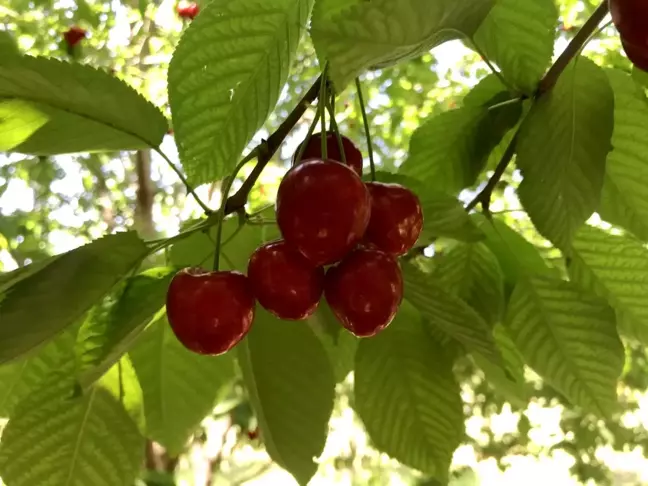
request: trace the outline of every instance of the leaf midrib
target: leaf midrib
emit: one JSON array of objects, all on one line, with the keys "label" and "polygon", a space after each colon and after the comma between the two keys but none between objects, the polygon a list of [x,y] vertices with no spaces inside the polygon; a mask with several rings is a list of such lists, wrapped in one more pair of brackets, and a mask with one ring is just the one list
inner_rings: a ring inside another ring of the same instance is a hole
[{"label": "leaf midrib", "polygon": [[73,449],[67,477],[65,482],[65,486],[69,486],[73,484],[75,470],[78,458],[80,454],[80,446],[89,418],[96,395],[98,387],[94,386],[89,395],[85,401],[83,415],[76,436],[75,444]]}]

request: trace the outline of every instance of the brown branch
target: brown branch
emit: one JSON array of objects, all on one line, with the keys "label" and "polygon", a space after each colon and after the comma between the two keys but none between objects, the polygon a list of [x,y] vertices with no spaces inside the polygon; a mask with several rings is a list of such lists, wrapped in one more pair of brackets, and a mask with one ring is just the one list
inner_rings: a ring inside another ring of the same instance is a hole
[{"label": "brown branch", "polygon": [[290,132],[298,122],[311,104],[318,97],[321,79],[320,76],[274,133],[272,133],[268,139],[261,142],[253,151],[257,153],[257,163],[238,191],[227,199],[225,207],[225,214],[231,214],[243,208],[247,202],[249,194],[264,169]]},{"label": "brown branch", "polygon": [[[535,96],[536,100],[554,87],[558,79],[572,60],[576,57],[585,45],[609,11],[607,0],[603,0],[599,6],[578,32],[539,83]],[[489,209],[490,201],[493,191],[501,179],[516,152],[516,146],[519,132],[519,128],[505,151],[493,174],[489,179],[485,187],[465,206],[465,210],[469,212],[481,203],[486,215],[490,214]]]},{"label": "brown branch", "polygon": [[155,228],[153,220],[154,187],[151,178],[151,155],[149,150],[140,150],[135,153],[135,162],[137,185],[135,215],[136,226],[138,226],[142,235],[147,238],[151,238],[155,236]]}]

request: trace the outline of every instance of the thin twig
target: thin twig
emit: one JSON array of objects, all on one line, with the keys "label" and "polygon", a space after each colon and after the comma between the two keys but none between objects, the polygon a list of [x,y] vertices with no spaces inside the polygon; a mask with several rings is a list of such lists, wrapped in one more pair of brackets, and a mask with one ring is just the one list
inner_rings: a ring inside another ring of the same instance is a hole
[{"label": "thin twig", "polygon": [[255,149],[258,155],[258,160],[256,165],[236,193],[228,198],[225,205],[225,215],[230,214],[244,207],[247,202],[248,196],[262,172],[289,133],[299,121],[308,107],[318,96],[321,79],[321,75],[315,82],[289,115],[273,134],[266,140],[260,143]]},{"label": "thin twig", "polygon": [[548,91],[555,85],[559,77],[569,64],[579,53],[596,30],[609,11],[608,0],[603,0],[599,6],[574,37],[540,82],[535,96],[539,96]]},{"label": "thin twig", "polygon": [[160,148],[153,149],[164,159],[171,168],[178,176],[181,181],[188,191],[194,198],[206,214],[210,214],[213,212],[200,198],[190,184],[182,172],[169,158]]}]

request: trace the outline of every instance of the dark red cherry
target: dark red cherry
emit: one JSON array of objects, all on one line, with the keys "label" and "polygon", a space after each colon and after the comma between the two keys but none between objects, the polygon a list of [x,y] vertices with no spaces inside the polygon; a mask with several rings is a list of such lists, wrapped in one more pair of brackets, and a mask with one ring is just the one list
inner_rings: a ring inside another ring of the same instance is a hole
[{"label": "dark red cherry", "polygon": [[209,355],[223,354],[240,342],[250,329],[255,315],[255,298],[247,277],[236,271],[217,271],[211,272],[196,268],[187,268],[178,272],[171,281],[167,294],[166,311],[171,328],[178,339],[185,347],[197,353]]},{"label": "dark red cherry", "polygon": [[315,159],[306,161],[294,167],[287,172],[278,189],[276,208],[277,223],[285,241],[309,260],[313,265],[318,266],[335,263],[344,257],[362,238],[368,225],[370,214],[370,199],[368,190],[360,178],[352,169],[335,161]]},{"label": "dark red cherry", "polygon": [[323,291],[324,271],[321,267],[315,267],[302,255],[292,248],[283,240],[278,240],[257,248],[250,258],[248,266],[248,277],[258,302],[267,310],[279,318],[287,320],[301,320],[310,317],[316,310]]},{"label": "dark red cherry", "polygon": [[[353,169],[359,176],[362,176],[363,166],[363,160],[362,153],[349,138],[341,135],[341,138],[347,165]],[[296,152],[293,158],[293,163],[303,144],[307,143],[302,156],[302,160],[315,158],[322,159],[321,140],[322,132],[313,134],[307,142],[302,142]],[[334,132],[327,132],[326,138],[327,152],[327,159],[342,162],[342,157],[337,137]]]},{"label": "dark red cherry", "polygon": [[648,57],[648,2],[645,0],[609,0],[609,7],[612,19],[622,39],[626,44],[630,44],[635,49],[636,54],[643,53],[643,58]]},{"label": "dark red cherry", "polygon": [[636,67],[644,71],[648,72],[648,46],[643,48],[637,47],[637,46],[626,41],[622,37],[621,39],[623,48],[628,58],[633,64]]},{"label": "dark red cherry", "polygon": [[399,264],[393,256],[375,249],[357,248],[338,265],[328,270],[325,281],[325,298],[334,314],[344,327],[358,337],[367,337],[375,335],[389,325],[396,314],[402,300],[403,292],[403,280]]},{"label": "dark red cherry", "polygon": [[178,16],[185,19],[193,20],[198,14],[200,10],[199,6],[196,2],[192,2],[184,5],[178,5],[176,9]]},{"label": "dark red cherry", "polygon": [[423,225],[423,214],[419,199],[411,190],[401,185],[392,183],[370,182],[366,184],[371,197],[371,218],[365,236],[365,241],[381,250],[394,255],[403,255],[415,244],[421,232]]},{"label": "dark red cherry", "polygon": [[64,39],[68,46],[72,47],[79,43],[83,39],[88,35],[86,30],[80,27],[76,26],[72,26],[65,32],[63,34]]}]

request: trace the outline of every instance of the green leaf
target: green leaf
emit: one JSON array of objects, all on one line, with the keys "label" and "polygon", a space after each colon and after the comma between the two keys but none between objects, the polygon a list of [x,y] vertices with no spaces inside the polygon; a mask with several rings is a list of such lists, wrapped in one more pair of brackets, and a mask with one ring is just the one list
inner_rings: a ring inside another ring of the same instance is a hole
[{"label": "green leaf", "polygon": [[280,321],[258,307],[254,326],[244,341],[237,347],[239,362],[250,399],[259,421],[260,433],[270,457],[279,465],[292,474],[300,485],[306,485],[317,470],[317,464],[312,460],[322,453],[328,433],[328,424],[333,408],[336,380],[324,347],[310,328],[302,322]]},{"label": "green leaf", "polygon": [[542,257],[537,248],[528,241],[524,237],[504,223],[500,218],[487,219],[482,214],[474,214],[472,217],[485,236],[484,243],[496,257],[503,272],[505,281],[508,287],[514,286],[520,278],[526,275],[548,273],[552,271]]},{"label": "green leaf", "polygon": [[341,92],[347,83],[368,68],[391,65],[423,53],[446,41],[459,38],[463,34],[471,37],[494,4],[492,0],[438,0],[432,3],[426,0],[375,0],[370,2],[355,2],[345,9],[338,8],[331,14],[324,9],[315,9],[311,29],[311,35],[319,58],[329,61],[331,78],[336,85],[337,91]]},{"label": "green leaf", "polygon": [[533,94],[538,82],[550,64],[553,54],[555,30],[558,23],[558,10],[553,0],[498,0],[475,34],[474,41],[487,58],[499,66],[505,79],[526,94]]},{"label": "green leaf", "polygon": [[480,107],[489,106],[494,98],[506,95],[511,99],[514,95],[509,93],[506,87],[497,75],[493,74],[489,74],[483,78],[467,93],[463,99],[463,106],[476,108]]},{"label": "green leaf", "polygon": [[76,337],[77,329],[67,330],[45,345],[34,354],[4,365],[0,367],[0,417],[7,418],[12,416],[15,406],[23,399],[41,386],[45,384],[52,373],[73,376],[75,371],[74,352],[74,345]]},{"label": "green leaf", "polygon": [[497,365],[502,365],[502,358],[493,338],[490,327],[479,314],[462,300],[445,289],[444,283],[434,276],[425,274],[411,265],[403,265],[405,298],[419,310],[423,317],[444,332],[464,345],[470,351],[476,351]]},{"label": "green leaf", "polygon": [[144,441],[135,424],[117,398],[103,386],[96,386],[86,395],[73,398],[65,390],[71,390],[72,380],[57,380],[54,385],[40,389],[20,403],[4,431],[0,445],[0,474],[7,485],[16,486],[41,486],[46,484],[76,486],[122,486],[133,483],[139,472],[143,458]]},{"label": "green leaf", "polygon": [[473,186],[483,170],[491,152],[500,142],[509,129],[517,123],[521,113],[520,105],[509,106],[490,110],[484,106],[475,107],[467,106],[435,115],[418,127],[411,137],[408,158],[399,169],[400,173],[419,179],[425,184],[426,188],[454,194],[467,187]]},{"label": "green leaf", "polygon": [[604,71],[587,58],[579,57],[564,72],[553,89],[542,97],[532,108],[521,128],[517,146],[517,164],[524,177],[518,189],[519,198],[539,232],[561,250],[565,250],[578,230],[598,207],[604,178],[606,157],[611,148],[610,141],[612,135],[614,102],[613,93]]},{"label": "green leaf", "polygon": [[414,307],[405,302],[394,321],[384,332],[370,339],[361,340],[356,356],[355,387],[355,409],[362,420],[369,436],[377,448],[406,465],[441,478],[446,478],[454,450],[460,445],[464,434],[464,419],[459,387],[454,378],[452,370],[453,362],[447,355],[442,345],[431,338],[424,328],[421,317]]},{"label": "green leaf", "polygon": [[0,31],[0,58],[4,57],[20,55],[18,47],[12,35],[8,32],[3,30],[4,31]]},{"label": "green leaf", "polygon": [[458,296],[478,312],[485,322],[492,326],[500,320],[504,305],[504,278],[497,259],[485,244],[481,243],[458,244],[441,256],[433,274],[446,291]]},{"label": "green leaf", "polygon": [[498,323],[493,329],[493,336],[504,360],[506,372],[500,367],[494,365],[488,360],[484,358],[478,353],[471,353],[475,363],[484,373],[487,380],[493,387],[494,391],[515,406],[524,409],[528,405],[529,393],[525,381],[524,370],[525,364],[524,360],[504,326]]},{"label": "green leaf", "polygon": [[550,384],[562,393],[573,403],[592,413],[607,416],[615,409],[617,402],[616,385],[623,368],[624,350],[617,333],[614,310],[603,300],[582,290],[572,283],[549,277],[535,277],[519,281],[510,299],[507,315],[507,326],[514,341],[530,366]]},{"label": "green leaf", "polygon": [[641,242],[629,236],[621,236],[611,235],[599,229],[585,225],[577,234],[572,247],[572,257],[568,269],[572,279],[606,299],[612,306],[639,329],[648,330],[648,251]]},{"label": "green leaf", "polygon": [[158,146],[167,130],[167,121],[158,109],[125,83],[103,71],[77,63],[68,63],[48,58],[37,58],[26,56],[7,56],[0,61],[0,151],[12,151],[45,155],[80,152],[139,149]]},{"label": "green leaf", "polygon": [[0,303],[0,364],[23,354],[50,340],[69,325],[78,320],[117,283],[140,262],[147,252],[146,246],[133,231],[107,236],[62,255],[41,270],[21,280],[13,286]]},{"label": "green leaf", "polygon": [[183,165],[192,183],[199,184],[220,178],[232,171],[248,142],[265,121],[277,102],[302,33],[315,0],[215,0],[208,3],[186,31],[174,53],[169,69],[169,97],[176,140]]},{"label": "green leaf", "polygon": [[129,353],[141,385],[144,396],[146,418],[147,436],[163,445],[173,455],[181,453],[186,446],[188,440],[202,421],[212,410],[225,388],[234,379],[233,356],[227,355],[215,357],[199,355],[188,350],[179,342],[173,333],[165,317],[150,325]]},{"label": "green leaf", "polygon": [[19,268],[10,272],[0,273],[0,292],[4,293],[12,286],[29,276],[41,270],[54,261],[61,255],[55,255],[40,261],[32,263],[23,267],[19,267]]},{"label": "green leaf", "polygon": [[173,268],[154,268],[146,271],[129,279],[116,295],[112,296],[107,308],[100,307],[90,312],[79,332],[77,347],[80,383],[84,388],[95,382],[128,350],[145,327],[164,306],[168,286],[175,272]]},{"label": "green leaf", "polygon": [[605,181],[599,213],[604,220],[627,229],[643,240],[648,240],[648,105],[643,89],[636,84],[630,76],[618,70],[610,69],[606,71],[615,95],[614,128],[612,139],[613,150],[608,156]]},{"label": "green leaf", "polygon": [[[413,191],[419,198],[424,213],[424,225],[420,241],[424,242],[441,237],[446,237],[468,242],[477,241],[483,238],[483,234],[479,230],[459,200],[452,196],[443,192],[431,190],[427,186],[416,179],[399,173],[395,174],[377,170],[376,181],[401,184]],[[366,178],[370,180],[369,174]]]}]

